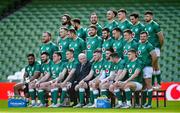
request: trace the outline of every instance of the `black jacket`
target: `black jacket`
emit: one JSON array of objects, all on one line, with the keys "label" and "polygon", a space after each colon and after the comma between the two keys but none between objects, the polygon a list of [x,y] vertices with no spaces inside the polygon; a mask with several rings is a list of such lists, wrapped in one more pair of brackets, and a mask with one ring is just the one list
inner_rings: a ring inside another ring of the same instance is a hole
[{"label": "black jacket", "polygon": [[84,78],[88,75],[91,69],[91,64],[88,60],[87,62],[82,68],[81,70],[81,63],[78,63],[76,69],[76,70],[71,80],[69,81],[72,83],[78,83]]}]

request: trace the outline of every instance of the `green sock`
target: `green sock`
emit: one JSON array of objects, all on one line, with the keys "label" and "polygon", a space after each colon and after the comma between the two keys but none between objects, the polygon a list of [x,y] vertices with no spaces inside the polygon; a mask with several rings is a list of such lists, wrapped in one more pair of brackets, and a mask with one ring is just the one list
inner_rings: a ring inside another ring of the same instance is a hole
[{"label": "green sock", "polygon": [[128,88],[126,88],[125,91],[125,93],[127,101],[131,101],[131,98],[132,94],[130,89]]},{"label": "green sock", "polygon": [[161,84],[161,74],[157,74],[156,76],[157,78],[157,82],[160,86]]},{"label": "green sock", "polygon": [[118,101],[122,101],[122,97],[121,93],[119,89],[116,89],[114,92],[115,96],[117,97]]},{"label": "green sock", "polygon": [[53,98],[52,99],[54,104],[57,104],[58,94],[58,89],[55,89],[53,92]]},{"label": "green sock", "polygon": [[67,89],[63,89],[62,92],[60,100],[60,104],[62,104],[63,103],[65,98],[67,94]]},{"label": "green sock", "polygon": [[44,90],[38,90],[39,99],[43,105],[44,103],[45,105],[45,94]]},{"label": "green sock", "polygon": [[93,105],[94,101],[93,94],[93,90],[91,88],[90,90],[90,103],[92,103]]},{"label": "green sock", "polygon": [[143,90],[142,93],[142,105],[144,105],[146,103],[147,91],[148,90]]},{"label": "green sock", "polygon": [[84,104],[84,96],[85,92],[84,94],[85,90],[84,88],[80,88],[79,90],[79,94],[80,104]]},{"label": "green sock", "polygon": [[152,85],[156,84],[155,83],[155,75],[152,75]]},{"label": "green sock", "polygon": [[52,89],[51,92],[51,97],[52,101],[51,101],[53,104],[54,96],[54,89]]},{"label": "green sock", "polygon": [[105,88],[105,90],[101,90],[101,96],[105,95],[106,96],[108,97],[108,92]]},{"label": "green sock", "polygon": [[97,99],[99,91],[97,90],[93,90],[93,96],[94,100]]},{"label": "green sock", "polygon": [[147,93],[148,97],[148,105],[151,105],[152,103],[152,96],[153,90],[151,89],[149,89]]},{"label": "green sock", "polygon": [[35,100],[36,98],[36,93],[34,89],[29,89],[29,94],[31,98],[31,100]]},{"label": "green sock", "polygon": [[138,104],[139,106],[139,92],[135,92],[134,95],[135,104]]}]

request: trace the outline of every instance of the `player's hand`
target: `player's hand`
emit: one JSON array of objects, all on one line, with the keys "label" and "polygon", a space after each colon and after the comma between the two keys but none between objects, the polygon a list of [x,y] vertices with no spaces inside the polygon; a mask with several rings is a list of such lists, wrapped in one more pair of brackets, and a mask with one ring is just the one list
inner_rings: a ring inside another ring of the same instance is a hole
[{"label": "player's hand", "polygon": [[40,87],[40,83],[38,82],[37,81],[35,85],[38,89]]},{"label": "player's hand", "polygon": [[84,84],[84,80],[82,80],[78,83],[81,85]]}]

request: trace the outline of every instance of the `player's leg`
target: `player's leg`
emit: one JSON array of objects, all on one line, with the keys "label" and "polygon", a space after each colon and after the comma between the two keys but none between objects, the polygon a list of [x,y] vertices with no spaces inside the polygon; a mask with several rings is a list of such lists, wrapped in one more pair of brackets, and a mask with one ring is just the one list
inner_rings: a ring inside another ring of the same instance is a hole
[{"label": "player's leg", "polygon": [[14,87],[14,94],[18,96],[20,96],[20,90],[23,91],[25,87],[24,83],[17,83]]},{"label": "player's leg", "polygon": [[142,89],[142,84],[141,84],[137,82],[128,82],[124,87],[125,94],[126,96],[126,101],[127,99],[126,105],[121,108],[130,108],[131,106],[131,100],[132,94],[131,90],[138,91]]},{"label": "player's leg", "polygon": [[50,86],[51,90],[50,90],[51,92],[51,96],[52,102],[50,106],[47,107],[56,107],[58,99],[58,93],[59,89],[56,85],[56,83],[51,83]]},{"label": "player's leg", "polygon": [[29,94],[31,98],[31,103],[29,107],[32,107],[36,105],[36,100],[35,102],[36,98],[36,94],[35,85],[35,81],[33,81],[29,83]]},{"label": "player's leg", "polygon": [[106,95],[104,96],[109,97],[108,88],[109,90],[110,83],[113,83],[111,82],[104,82],[106,83],[101,83],[100,86],[100,94],[101,96]]},{"label": "player's leg", "polygon": [[120,83],[119,82],[115,82],[113,85],[114,89],[114,95],[117,97],[118,103],[115,107],[115,108],[119,108],[122,107],[123,103],[122,105],[122,93],[120,89]]},{"label": "player's leg", "polygon": [[154,66],[156,66],[153,73],[154,75],[152,78],[152,82],[154,86],[155,78],[156,76],[157,80],[157,84],[158,83],[156,87],[156,88],[160,88],[161,82],[161,73],[158,60],[159,60],[160,56],[160,49],[159,48],[155,48],[155,50],[157,57],[158,57],[156,61],[156,65]]},{"label": "player's leg", "polygon": [[50,82],[42,82],[44,83],[40,83],[40,87],[38,89],[38,100],[40,100],[40,104],[39,101],[37,106],[40,107],[45,107],[46,105],[45,97],[46,95],[46,91],[50,89],[49,86],[50,88]]},{"label": "player's leg", "polygon": [[148,103],[147,103],[142,107],[147,108],[151,108],[152,106],[152,95],[153,91],[151,83],[153,81],[151,80],[153,71],[152,67],[146,67],[143,69],[145,82],[147,91]]},{"label": "player's leg", "polygon": [[85,86],[86,86],[88,85],[84,82],[80,84],[77,84],[75,87],[75,91],[78,91],[79,93],[79,103],[75,106],[73,107],[76,108],[83,107],[84,106],[85,98]]}]

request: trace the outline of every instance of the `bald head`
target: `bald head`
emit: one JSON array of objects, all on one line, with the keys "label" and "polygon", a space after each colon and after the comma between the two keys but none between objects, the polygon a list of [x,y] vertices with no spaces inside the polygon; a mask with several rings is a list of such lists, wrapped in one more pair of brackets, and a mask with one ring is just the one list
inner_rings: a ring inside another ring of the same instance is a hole
[{"label": "bald head", "polygon": [[82,53],[81,52],[78,56],[79,61],[81,64],[85,64],[87,62],[87,58],[86,54]]}]

